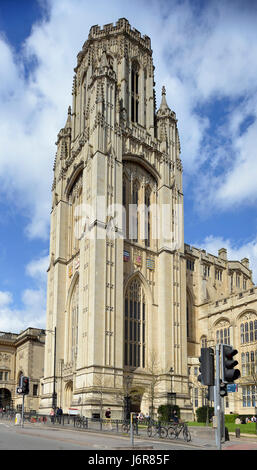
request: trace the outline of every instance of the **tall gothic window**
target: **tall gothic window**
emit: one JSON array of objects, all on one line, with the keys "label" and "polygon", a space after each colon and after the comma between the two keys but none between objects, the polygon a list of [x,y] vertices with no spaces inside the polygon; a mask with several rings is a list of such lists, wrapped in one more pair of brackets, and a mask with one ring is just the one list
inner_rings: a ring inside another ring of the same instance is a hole
[{"label": "tall gothic window", "polygon": [[125,366],[145,368],[145,351],[146,345],[145,340],[146,314],[145,295],[141,284],[138,279],[133,279],[126,290],[125,299],[125,339],[124,343],[125,347],[124,354],[124,360]]},{"label": "tall gothic window", "polygon": [[123,179],[122,198],[123,211],[122,216],[123,234],[124,238],[127,238],[128,216],[128,207],[129,207],[127,190],[128,186],[128,183],[126,178],[124,175]]},{"label": "tall gothic window", "polygon": [[131,78],[131,118],[132,122],[134,122],[138,123],[139,107],[139,76],[137,63],[132,65]]},{"label": "tall gothic window", "polygon": [[151,230],[150,221],[150,210],[149,212],[150,206],[150,190],[151,189],[147,188],[145,190],[145,245],[148,247],[150,247]]},{"label": "tall gothic window", "polygon": [[226,328],[223,328],[216,331],[216,344],[225,344],[230,345],[230,327]]},{"label": "tall gothic window", "polygon": [[71,190],[69,194],[69,204],[70,208],[69,223],[69,253],[70,257],[76,253],[79,249],[79,240],[82,235],[82,220],[83,222],[82,213],[82,174],[81,172],[73,185]]},{"label": "tall gothic window", "polygon": [[138,184],[136,181],[133,185],[132,204],[133,204],[132,209],[132,239],[137,242],[138,240],[139,219],[138,212],[139,194]]},{"label": "tall gothic window", "polygon": [[251,321],[243,323],[240,326],[241,340],[241,344],[257,341],[257,320],[253,321]]},{"label": "tall gothic window", "polygon": [[75,362],[77,357],[78,339],[78,322],[79,300],[79,284],[78,279],[74,287],[71,299],[70,308],[71,330],[71,358],[72,362]]}]

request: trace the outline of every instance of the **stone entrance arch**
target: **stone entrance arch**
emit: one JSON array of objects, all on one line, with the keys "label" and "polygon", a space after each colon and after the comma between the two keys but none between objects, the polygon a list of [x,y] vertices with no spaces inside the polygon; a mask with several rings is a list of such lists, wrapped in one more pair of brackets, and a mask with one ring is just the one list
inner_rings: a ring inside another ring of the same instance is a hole
[{"label": "stone entrance arch", "polygon": [[10,407],[12,403],[11,394],[11,393],[8,389],[4,388],[0,388],[0,408],[5,408],[5,409]]},{"label": "stone entrance arch", "polygon": [[64,408],[66,412],[71,406],[73,395],[73,383],[74,382],[70,381],[66,383],[64,391]]}]

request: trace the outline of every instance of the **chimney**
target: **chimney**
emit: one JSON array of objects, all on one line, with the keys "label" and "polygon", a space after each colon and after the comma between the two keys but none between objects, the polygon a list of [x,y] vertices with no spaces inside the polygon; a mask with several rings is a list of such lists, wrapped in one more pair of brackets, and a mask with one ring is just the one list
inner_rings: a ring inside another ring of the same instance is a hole
[{"label": "chimney", "polygon": [[242,264],[248,269],[249,269],[249,259],[247,258],[243,258],[241,261]]},{"label": "chimney", "polygon": [[221,248],[220,250],[219,248],[218,254],[219,258],[224,259],[222,260],[227,261],[227,249],[223,248]]}]

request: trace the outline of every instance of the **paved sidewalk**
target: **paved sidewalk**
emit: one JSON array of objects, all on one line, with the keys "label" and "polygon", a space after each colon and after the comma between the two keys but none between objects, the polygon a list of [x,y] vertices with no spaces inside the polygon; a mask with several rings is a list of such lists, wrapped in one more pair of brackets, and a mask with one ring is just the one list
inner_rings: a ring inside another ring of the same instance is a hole
[{"label": "paved sidewalk", "polygon": [[[214,429],[207,427],[190,426],[189,429],[192,437],[192,441],[188,443],[184,442],[183,437],[173,441],[165,439],[158,440],[160,439],[158,437],[152,438],[148,438],[145,430],[140,429],[139,435],[134,437],[139,441],[143,440],[149,442],[149,446],[153,442],[167,442],[182,445],[186,445],[188,449],[217,450]],[[236,438],[234,433],[230,433],[229,438],[231,439],[222,444],[222,450],[257,450],[257,435],[249,435],[241,434],[240,438]],[[63,426],[56,423],[54,424],[49,422],[45,423],[29,423],[25,422],[25,427],[32,427],[30,428],[40,427],[44,428],[48,427],[62,430],[62,429],[66,430],[70,429],[82,432],[95,433],[104,435],[109,434],[107,431],[95,429],[83,429],[77,428],[72,424]],[[14,426],[14,422],[9,422],[9,424]],[[109,433],[115,435],[114,429],[113,431]]]},{"label": "paved sidewalk", "polygon": [[[241,434],[240,438],[236,438],[234,433],[229,433],[229,440],[222,444],[222,450],[257,450],[257,435]],[[192,442],[197,445],[198,445],[204,449],[209,449],[211,450],[216,449],[215,433],[214,429],[210,428],[198,427],[190,427],[190,431],[192,436]]]}]

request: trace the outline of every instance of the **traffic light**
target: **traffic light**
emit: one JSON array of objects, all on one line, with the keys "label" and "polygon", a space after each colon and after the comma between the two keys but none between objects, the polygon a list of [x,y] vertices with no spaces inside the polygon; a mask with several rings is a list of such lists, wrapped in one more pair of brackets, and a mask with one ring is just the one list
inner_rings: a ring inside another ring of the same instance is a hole
[{"label": "traffic light", "polygon": [[21,384],[22,394],[26,395],[29,394],[29,377],[22,376],[21,379]]},{"label": "traffic light", "polygon": [[213,386],[214,384],[214,352],[212,348],[208,347],[209,348],[201,348],[201,356],[199,360],[201,364],[199,370],[201,373],[198,377],[198,381],[199,381],[204,385]]},{"label": "traffic light", "polygon": [[213,386],[208,386],[208,390],[206,396],[207,400],[209,401],[213,401],[215,400],[214,391],[215,387]]},{"label": "traffic light", "polygon": [[239,352],[231,346],[225,345],[221,345],[221,377],[222,381],[224,384],[228,383],[232,383],[239,378],[241,374],[239,370],[234,368],[238,363],[238,361],[234,360],[234,356]]},{"label": "traffic light", "polygon": [[223,397],[224,397],[228,395],[227,390],[227,384],[222,382],[220,379],[220,396]]}]

